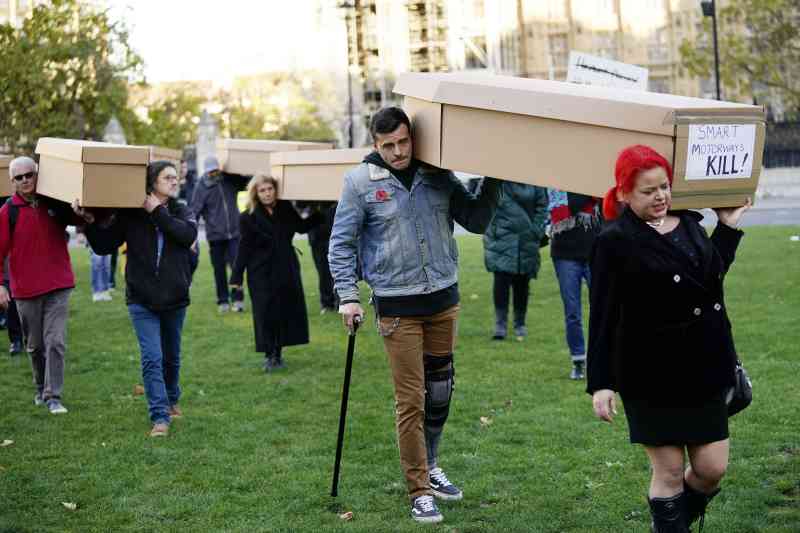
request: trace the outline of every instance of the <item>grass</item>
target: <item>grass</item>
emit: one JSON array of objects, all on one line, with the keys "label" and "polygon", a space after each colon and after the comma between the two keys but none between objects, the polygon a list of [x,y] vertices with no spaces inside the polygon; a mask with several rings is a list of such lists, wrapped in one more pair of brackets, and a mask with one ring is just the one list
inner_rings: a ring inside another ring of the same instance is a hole
[{"label": "grass", "polygon": [[[395,442],[391,381],[382,346],[369,317],[357,340],[339,498],[329,497],[346,343],[338,315],[318,315],[316,276],[306,242],[299,242],[313,343],[285,350],[289,370],[265,376],[253,347],[251,315],[217,315],[207,248],[203,252],[185,328],[182,376],[184,418],[175,422],[168,439],[150,440],[145,399],[133,393],[140,380],[138,348],[120,295],[111,303],[91,304],[87,258],[83,248],[71,251],[79,283],[71,299],[65,397],[70,414],[56,417],[33,405],[29,362],[24,358],[0,357],[0,440],[15,441],[0,449],[0,532],[213,531],[330,531],[365,532],[426,530],[411,521]],[[531,336],[523,343],[490,341],[492,314],[490,275],[484,271],[480,238],[460,237],[462,310],[457,348],[457,390],[442,446],[442,465],[467,495],[462,502],[441,504],[446,520],[437,530],[457,532],[536,531],[650,531],[645,495],[650,473],[643,451],[629,444],[623,415],[611,426],[595,420],[582,384],[568,381],[569,361],[563,337],[562,307],[547,250],[539,279],[533,282],[528,321]],[[800,427],[797,347],[800,342],[800,245],[788,240],[797,227],[749,227],[727,282],[727,297],[738,350],[755,383],[755,404],[731,421],[731,462],[721,495],[713,503],[705,525],[708,532],[800,532]],[[337,515],[352,510],[355,519],[344,523]],[[68,510],[61,502],[76,502],[77,510]]]}]

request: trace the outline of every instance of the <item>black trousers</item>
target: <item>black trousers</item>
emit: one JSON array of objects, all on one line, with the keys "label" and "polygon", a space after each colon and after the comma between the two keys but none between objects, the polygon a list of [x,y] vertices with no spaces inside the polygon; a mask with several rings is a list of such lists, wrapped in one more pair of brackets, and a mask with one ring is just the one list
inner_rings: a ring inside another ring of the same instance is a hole
[{"label": "black trousers", "polygon": [[109,286],[112,288],[116,288],[116,282],[115,284],[116,277],[116,273],[118,261],[118,249],[116,249],[110,254],[110,271]]},{"label": "black trousers", "polygon": [[229,291],[227,268],[232,266],[238,251],[239,237],[234,239],[211,241],[209,242],[210,256],[214,273],[214,279],[216,287],[217,299],[217,304],[227,304],[231,301],[235,302],[239,302],[243,301],[244,295],[242,289]]},{"label": "black trousers", "polygon": [[318,274],[319,284],[320,302],[321,308],[338,308],[338,300],[333,287],[333,281],[328,262],[329,239],[310,239],[309,244],[311,248],[313,258]]},{"label": "black trousers", "polygon": [[530,275],[526,274],[514,274],[502,272],[494,272],[493,292],[495,309],[504,315],[507,314],[509,306],[509,292],[513,292],[513,297],[514,319],[515,325],[524,325],[529,298]]}]

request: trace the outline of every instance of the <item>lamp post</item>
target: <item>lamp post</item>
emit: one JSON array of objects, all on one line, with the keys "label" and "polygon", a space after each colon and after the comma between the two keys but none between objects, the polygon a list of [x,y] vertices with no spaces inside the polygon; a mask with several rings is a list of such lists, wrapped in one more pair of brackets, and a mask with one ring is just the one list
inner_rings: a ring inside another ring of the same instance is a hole
[{"label": "lamp post", "polygon": [[700,0],[703,16],[712,18],[713,32],[713,43],[715,62],[716,99],[721,100],[720,78],[719,69],[719,54],[717,30],[717,21],[715,5],[715,0]]},{"label": "lamp post", "polygon": [[338,4],[338,8],[345,10],[345,18],[348,56],[347,75],[347,89],[348,111],[348,147],[353,149],[353,138],[354,134],[353,119],[352,84],[351,74],[350,61],[351,52],[350,54],[351,38],[350,34],[351,28],[351,19],[354,15],[352,11],[358,7],[354,1],[343,1]]}]

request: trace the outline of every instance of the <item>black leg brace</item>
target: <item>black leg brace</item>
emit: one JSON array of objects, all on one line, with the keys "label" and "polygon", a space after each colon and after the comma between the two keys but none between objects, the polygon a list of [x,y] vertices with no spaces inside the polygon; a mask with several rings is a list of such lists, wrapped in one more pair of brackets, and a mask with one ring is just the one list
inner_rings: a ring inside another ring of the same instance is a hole
[{"label": "black leg brace", "polygon": [[424,425],[428,464],[429,468],[434,468],[437,462],[438,446],[444,426],[449,414],[450,403],[454,386],[454,378],[453,355],[443,356],[435,356],[428,354],[424,354],[425,382],[425,414]]}]

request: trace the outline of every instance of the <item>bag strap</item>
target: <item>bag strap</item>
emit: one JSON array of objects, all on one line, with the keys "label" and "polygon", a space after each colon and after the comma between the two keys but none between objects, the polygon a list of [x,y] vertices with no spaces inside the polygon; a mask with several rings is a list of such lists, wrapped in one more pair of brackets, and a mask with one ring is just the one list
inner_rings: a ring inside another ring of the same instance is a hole
[{"label": "bag strap", "polygon": [[13,237],[14,232],[17,221],[19,214],[19,206],[13,204],[13,196],[7,199],[5,203],[8,207],[9,225],[9,238]]}]

